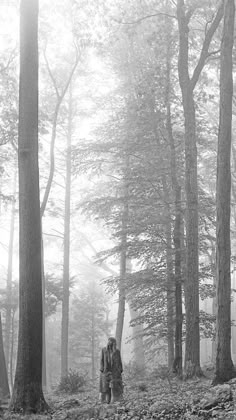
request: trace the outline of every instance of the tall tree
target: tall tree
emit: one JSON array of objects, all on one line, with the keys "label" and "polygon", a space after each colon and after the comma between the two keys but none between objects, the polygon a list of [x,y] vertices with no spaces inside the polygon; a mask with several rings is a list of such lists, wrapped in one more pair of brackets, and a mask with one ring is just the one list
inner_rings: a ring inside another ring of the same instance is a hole
[{"label": "tall tree", "polygon": [[223,5],[221,4],[210,26],[206,25],[206,32],[199,59],[191,76],[189,70],[189,24],[192,16],[195,10],[202,6],[195,2],[187,8],[184,0],[178,0],[177,5],[177,15],[179,31],[179,52],[178,65],[179,81],[181,89],[184,114],[185,138],[185,181],[186,203],[186,275],[185,294],[186,316],[186,337],[185,360],[185,376],[188,377],[201,374],[200,363],[200,342],[199,319],[199,279],[198,234],[198,196],[197,151],[196,122],[194,92],[197,83],[209,53],[210,44],[214,34],[223,16]]},{"label": "tall tree", "polygon": [[231,190],[231,147],[232,113],[233,82],[232,71],[232,54],[234,39],[234,23],[235,7],[234,0],[226,0],[224,7],[224,23],[221,50],[220,67],[220,108],[217,161],[217,174],[216,197],[217,218],[216,239],[216,369],[214,383],[218,383],[226,381],[236,375],[231,356],[231,267],[230,222]]},{"label": "tall tree", "polygon": [[39,187],[38,150],[38,0],[22,0],[20,7],[20,77],[19,100],[19,127],[18,150],[19,180],[19,219],[20,229],[19,236],[20,262],[19,329],[17,363],[11,406],[14,411],[29,412],[42,412],[47,408],[42,389],[42,329],[43,325],[42,302],[41,246],[41,231]]},{"label": "tall tree", "polygon": [[[46,53],[46,49],[44,49],[44,56],[47,70],[55,92],[56,100],[55,107],[53,111],[52,118],[52,125],[50,145],[50,160],[49,173],[40,209],[41,219],[43,219],[49,198],[53,182],[55,170],[55,147],[57,135],[58,123],[59,116],[63,101],[68,90],[74,73],[77,67],[79,60],[78,48],[74,42],[75,50],[75,59],[74,63],[66,76],[64,85],[60,86],[57,85],[57,80],[56,75],[54,75],[49,63]],[[43,332],[43,383],[46,387],[46,349],[45,332]],[[42,268],[43,290],[43,305],[44,303],[45,288],[44,271],[44,257],[42,259]],[[44,249],[43,240],[42,243],[42,257],[43,257]],[[45,317],[43,320],[43,330],[45,330]],[[63,361],[65,356],[62,356]],[[63,349],[63,354],[65,353]],[[45,316],[45,310],[44,313]]]},{"label": "tall tree", "polygon": [[120,272],[118,288],[118,310],[116,328],[116,332],[115,334],[117,342],[117,348],[121,349],[122,338],[124,321],[125,309],[126,297],[125,282],[125,278],[127,270],[127,230],[128,214],[129,210],[128,205],[128,178],[129,158],[126,154],[125,161],[124,188],[124,197],[121,225],[121,233],[120,256]]},{"label": "tall tree", "polygon": [[69,295],[70,273],[70,221],[71,191],[71,152],[72,130],[72,114],[73,110],[72,105],[72,81],[69,88],[68,115],[68,127],[67,138],[66,161],[66,174],[65,197],[64,229],[64,250],[63,273],[63,288],[62,311],[61,345],[61,377],[67,375],[68,371],[68,341],[69,319]]},{"label": "tall tree", "polygon": [[[172,91],[173,89],[172,84],[171,71],[174,52],[173,27],[172,20],[166,15],[165,20],[166,63],[166,89],[165,96],[166,118],[166,130],[170,152],[169,157],[170,161],[171,179],[171,186],[173,191],[174,201],[174,217],[175,217],[173,233],[174,253],[174,257],[175,297],[174,301],[175,311],[175,335],[174,358],[173,365],[176,372],[181,378],[182,374],[182,289],[181,266],[181,186],[176,156],[176,147],[172,124],[172,116],[171,107]],[[169,13],[169,8],[168,1],[166,0],[165,5],[166,13]]]}]

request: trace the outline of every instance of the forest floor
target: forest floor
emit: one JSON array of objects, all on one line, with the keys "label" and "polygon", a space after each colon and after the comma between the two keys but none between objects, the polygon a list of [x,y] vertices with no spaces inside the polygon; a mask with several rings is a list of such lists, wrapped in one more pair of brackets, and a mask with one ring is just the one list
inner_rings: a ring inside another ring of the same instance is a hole
[{"label": "forest floor", "polygon": [[121,402],[107,405],[99,403],[99,397],[97,389],[85,389],[80,393],[71,395],[59,394],[56,392],[45,393],[45,396],[51,409],[50,413],[43,415],[27,415],[23,416],[19,414],[10,413],[3,404],[0,414],[0,419],[9,420],[64,420],[68,419],[75,420],[96,420],[100,419],[121,420],[179,419],[186,420],[213,419],[236,420],[236,380],[233,380],[228,383],[215,387],[210,386],[212,379],[210,376],[192,380],[185,381],[181,381],[176,378],[168,376],[161,377],[153,375],[142,379],[137,377],[129,380],[126,379],[124,391],[124,397]]}]

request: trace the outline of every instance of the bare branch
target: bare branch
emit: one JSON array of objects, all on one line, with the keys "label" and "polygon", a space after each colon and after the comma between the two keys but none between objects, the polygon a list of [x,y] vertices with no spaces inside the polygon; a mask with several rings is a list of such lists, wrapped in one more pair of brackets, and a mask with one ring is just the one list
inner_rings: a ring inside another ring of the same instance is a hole
[{"label": "bare branch", "polygon": [[53,75],[46,55],[46,50],[45,48],[43,52],[46,65],[48,72],[53,84],[57,97],[58,98],[60,97],[56,82],[56,81]]},{"label": "bare branch", "polygon": [[210,43],[217,28],[223,16],[223,1],[222,1],[218,9],[217,13],[208,30],[207,31],[203,44],[201,52],[197,66],[196,66],[191,79],[192,91],[196,85],[207,58],[209,55],[209,49]]},{"label": "bare branch", "polygon": [[191,18],[194,13],[194,12],[197,8],[197,6],[193,7],[189,8],[189,9],[186,14],[185,17],[187,25],[188,24]]},{"label": "bare branch", "polygon": [[220,50],[216,50],[208,53],[208,55],[206,59],[207,62],[214,60],[219,60],[220,58],[220,51],[222,50],[218,49]]},{"label": "bare branch", "polygon": [[15,144],[14,140],[11,140],[11,144],[16,153],[18,153],[18,149],[16,144]]},{"label": "bare branch", "polygon": [[[95,257],[98,253],[98,252],[95,248],[92,243],[84,233],[80,232],[81,235],[88,245],[92,250],[95,255]],[[111,275],[116,276],[118,275],[118,273],[112,269],[103,261],[101,261],[100,264],[103,269],[111,274]]]},{"label": "bare branch", "polygon": [[65,85],[63,89],[61,94],[59,94],[55,79],[52,74],[49,65],[48,70],[51,78],[53,82],[57,95],[57,101],[54,113],[51,139],[50,150],[50,168],[49,175],[43,198],[40,209],[41,218],[43,216],[47,203],[54,175],[55,167],[55,163],[54,152],[57,130],[57,121],[60,108],[62,102],[71,82],[74,73],[78,64],[80,57],[78,53],[78,49],[76,47],[76,57],[75,62],[71,70]]},{"label": "bare branch", "polygon": [[121,20],[115,19],[117,18],[112,17],[112,21],[113,20],[117,23],[124,25],[130,25],[137,24],[147,19],[158,16],[163,16],[171,18],[177,19],[175,15],[172,15],[160,12],[158,12],[156,13],[144,16],[138,19],[133,21],[127,22]]},{"label": "bare branch", "polygon": [[54,237],[61,239],[65,238],[63,237],[65,236],[61,235],[60,236],[55,234],[49,233],[44,232],[43,235],[47,236]]},{"label": "bare branch", "polygon": [[80,57],[78,53],[78,51],[76,48],[76,59],[74,64],[72,68],[68,78],[65,86],[62,92],[61,97],[62,98],[64,97],[67,91],[72,79],[74,73],[78,64]]},{"label": "bare branch", "polygon": [[12,63],[16,56],[16,48],[14,48],[14,49],[10,54],[6,65],[1,67],[0,72],[0,74],[4,73],[9,67],[11,63]]}]

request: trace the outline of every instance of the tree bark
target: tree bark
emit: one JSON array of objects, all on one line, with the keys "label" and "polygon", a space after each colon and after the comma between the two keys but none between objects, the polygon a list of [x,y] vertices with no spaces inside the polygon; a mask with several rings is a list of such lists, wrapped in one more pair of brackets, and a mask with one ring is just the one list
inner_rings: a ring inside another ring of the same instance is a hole
[{"label": "tree bark", "polygon": [[198,62],[194,70],[191,79],[189,75],[189,22],[194,11],[194,8],[186,11],[185,0],[178,0],[177,5],[177,16],[179,31],[179,54],[178,65],[179,81],[182,94],[182,98],[184,114],[185,138],[185,181],[186,203],[186,273],[185,296],[186,318],[186,334],[185,357],[185,378],[201,375],[200,362],[200,342],[199,319],[199,284],[198,271],[199,267],[198,246],[198,190],[197,167],[196,119],[195,114],[194,90],[208,55],[209,47],[213,36],[223,16],[223,8],[221,4],[211,24],[206,32]]},{"label": "tree bark", "polygon": [[67,143],[66,160],[66,176],[65,199],[64,231],[64,250],[63,273],[63,289],[62,312],[61,346],[61,377],[68,375],[68,346],[69,324],[69,295],[70,273],[70,215],[71,193],[71,151],[72,129],[72,84],[70,84],[69,93],[68,125]]},{"label": "tree bark", "polygon": [[18,154],[19,176],[19,220],[20,230],[19,234],[20,264],[19,299],[19,329],[17,363],[11,406],[11,410],[23,412],[42,412],[47,408],[42,389],[42,287],[41,264],[41,231],[39,187],[38,150],[38,0],[22,0],[20,8],[20,79],[19,102],[19,139]]},{"label": "tree bark", "polygon": [[226,0],[224,10],[224,24],[221,49],[220,68],[220,108],[217,161],[216,209],[217,207],[216,230],[216,368],[214,384],[227,381],[236,375],[231,356],[231,260],[230,225],[231,189],[231,147],[232,113],[233,81],[232,70],[233,72],[232,60],[232,56],[234,37],[234,23],[235,7],[234,0]]}]

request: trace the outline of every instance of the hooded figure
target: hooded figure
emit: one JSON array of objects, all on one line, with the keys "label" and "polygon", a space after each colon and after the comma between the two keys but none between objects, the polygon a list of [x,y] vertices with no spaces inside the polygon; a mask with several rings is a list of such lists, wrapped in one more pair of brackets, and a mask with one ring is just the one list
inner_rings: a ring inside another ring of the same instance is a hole
[{"label": "hooded figure", "polygon": [[100,363],[100,384],[101,402],[106,402],[108,403],[118,401],[121,397],[123,393],[122,374],[123,369],[122,364],[120,352],[116,347],[116,339],[112,337],[109,337],[107,346],[102,349]]}]

